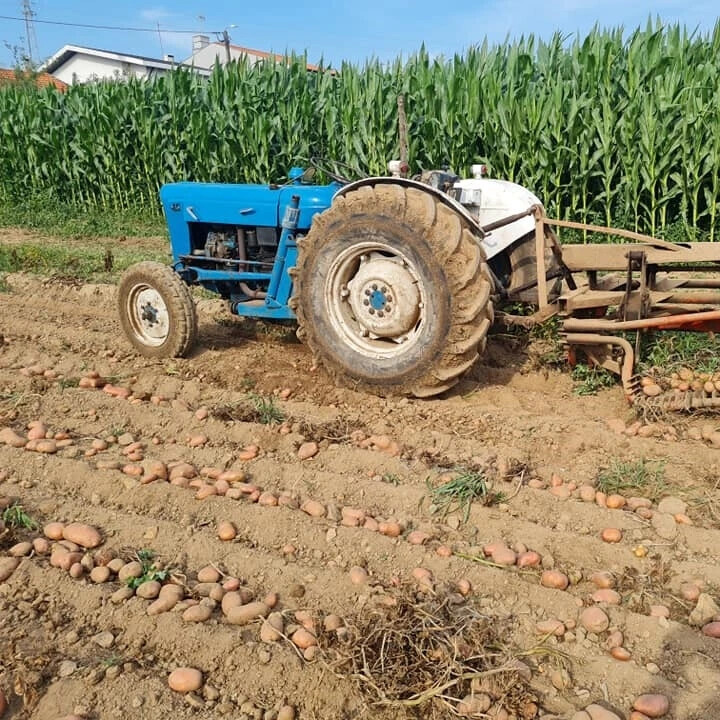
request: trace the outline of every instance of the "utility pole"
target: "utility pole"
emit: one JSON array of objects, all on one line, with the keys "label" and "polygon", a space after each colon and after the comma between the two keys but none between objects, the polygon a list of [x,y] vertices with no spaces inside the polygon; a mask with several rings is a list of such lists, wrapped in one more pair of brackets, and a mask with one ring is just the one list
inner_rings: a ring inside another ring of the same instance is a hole
[{"label": "utility pole", "polygon": [[28,65],[32,67],[34,58],[33,48],[37,49],[37,37],[36,39],[33,20],[35,13],[33,9],[31,0],[23,0],[23,16],[25,21],[26,35],[26,39],[27,61]]},{"label": "utility pole", "polygon": [[222,33],[223,37],[223,42],[225,47],[226,55],[226,60],[228,64],[231,62],[230,44],[230,40],[228,32],[226,28]]},{"label": "utility pole", "polygon": [[164,54],[164,49],[161,32],[159,20],[156,24],[157,25],[157,29],[159,41],[161,52],[161,57],[165,58],[164,57],[165,53]]}]

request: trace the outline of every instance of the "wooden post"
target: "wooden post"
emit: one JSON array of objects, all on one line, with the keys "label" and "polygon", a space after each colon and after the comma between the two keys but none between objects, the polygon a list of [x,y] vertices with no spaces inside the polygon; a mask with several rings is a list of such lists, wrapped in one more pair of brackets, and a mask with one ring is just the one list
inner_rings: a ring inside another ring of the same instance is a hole
[{"label": "wooden post", "polygon": [[547,276],[547,271],[545,261],[545,254],[544,212],[540,206],[536,206],[534,210],[535,224],[536,264],[538,287],[538,292],[539,308],[542,309],[548,306]]},{"label": "wooden post", "polygon": [[[401,167],[407,167],[408,163],[408,148],[407,125],[404,100],[404,95],[400,94],[397,101],[398,107],[398,121],[400,157]],[[405,177],[407,173],[401,171],[401,176]]]}]

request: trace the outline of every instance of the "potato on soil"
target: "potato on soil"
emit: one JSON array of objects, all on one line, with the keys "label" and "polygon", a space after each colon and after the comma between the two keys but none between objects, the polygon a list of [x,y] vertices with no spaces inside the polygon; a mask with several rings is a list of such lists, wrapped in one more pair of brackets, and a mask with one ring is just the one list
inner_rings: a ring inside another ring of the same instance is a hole
[{"label": "potato on soil", "polygon": [[45,536],[49,539],[58,541],[63,539],[64,524],[57,522],[53,522],[46,524],[43,530]]},{"label": "potato on soil", "polygon": [[327,511],[324,505],[314,500],[306,500],[301,506],[301,510],[312,517],[323,517],[326,515]]},{"label": "potato on soil", "polygon": [[588,632],[599,633],[604,632],[609,626],[610,622],[606,613],[600,608],[596,606],[588,607],[581,613],[580,620],[582,625]]},{"label": "potato on soil", "polygon": [[275,642],[281,639],[284,628],[284,623],[282,614],[278,612],[273,612],[262,623],[260,631],[260,638],[262,642],[268,643]]},{"label": "potato on soil", "polygon": [[350,569],[349,574],[350,579],[353,585],[361,585],[368,581],[368,575],[367,571],[363,567],[355,566]]},{"label": "potato on soil", "polygon": [[[128,600],[135,595],[134,589],[128,586],[122,586],[111,595],[110,599],[113,604],[119,604]],[[150,611],[151,605],[148,609],[148,615],[156,614]]]},{"label": "potato on soil", "polygon": [[151,580],[141,583],[136,589],[136,595],[141,598],[146,599],[156,599],[160,593],[161,585],[158,581]]},{"label": "potato on soil", "polygon": [[541,576],[541,584],[545,587],[562,590],[566,590],[569,585],[569,578],[563,573],[556,570],[544,570]]},{"label": "potato on soil", "polygon": [[221,575],[219,571],[215,568],[211,566],[207,566],[200,569],[197,574],[197,578],[199,582],[204,583],[215,583],[220,581]]},{"label": "potato on soil", "polygon": [[298,450],[297,455],[300,460],[305,460],[309,459],[313,457],[317,454],[319,449],[317,443],[313,442],[307,442],[302,444]]},{"label": "potato on soil", "polygon": [[125,582],[132,578],[138,578],[142,576],[143,572],[143,568],[141,563],[137,561],[131,561],[121,567],[118,573],[118,578],[120,582]]},{"label": "potato on soil", "polygon": [[16,448],[21,448],[25,446],[26,442],[25,438],[19,435],[13,430],[7,427],[0,429],[0,443]]},{"label": "potato on soil", "polygon": [[90,525],[82,523],[70,523],[63,528],[62,533],[63,538],[83,547],[90,549],[97,547],[102,543],[102,537],[99,531],[94,527]]},{"label": "potato on soil", "polygon": [[211,616],[213,611],[211,607],[199,604],[188,608],[183,612],[182,617],[183,621],[188,622],[193,622],[198,623],[207,621]]},{"label": "potato on soil", "polygon": [[521,568],[532,567],[537,567],[541,564],[542,558],[536,551],[526,551],[519,554],[517,561],[517,565]]},{"label": "potato on soil", "polygon": [[713,638],[720,639],[720,621],[715,621],[707,624],[702,627],[702,632],[705,636]]},{"label": "potato on soil", "polygon": [[304,628],[300,628],[294,632],[291,638],[292,642],[300,649],[305,650],[310,647],[317,645],[317,639],[314,634],[313,634]]},{"label": "potato on soil", "polygon": [[392,521],[379,523],[378,529],[379,533],[388,537],[394,538],[399,536],[402,532],[402,527],[399,523]]},{"label": "potato on soil", "polygon": [[612,574],[607,571],[594,572],[590,579],[593,584],[598,588],[602,589],[609,588],[613,588],[615,584],[615,580]]},{"label": "potato on soil", "polygon": [[171,689],[176,692],[183,693],[193,692],[199,690],[202,685],[202,673],[197,669],[186,667],[173,670],[168,677],[168,684]]},{"label": "potato on soil", "polygon": [[157,600],[151,603],[147,609],[147,614],[152,616],[170,611],[181,601],[184,596],[184,591],[179,586],[169,585],[164,585]]},{"label": "potato on soil", "polygon": [[220,540],[225,541],[230,541],[234,539],[237,535],[237,530],[235,526],[232,522],[228,521],[223,521],[218,524],[217,531],[218,536]]},{"label": "potato on soil", "polygon": [[11,547],[8,551],[8,555],[18,558],[28,555],[32,552],[33,548],[32,543],[28,541],[24,541],[16,544]]},{"label": "potato on soil", "polygon": [[337,615],[333,614],[328,614],[324,619],[323,623],[324,629],[328,632],[334,631],[343,626],[343,622],[341,618]]},{"label": "potato on soil", "polygon": [[97,583],[103,583],[108,581],[111,576],[111,572],[108,566],[98,566],[93,568],[90,572],[90,578],[92,582]]},{"label": "potato on soil", "polygon": [[46,538],[42,537],[38,537],[32,541],[33,549],[37,554],[44,555],[48,554],[50,551],[50,543]]},{"label": "potato on soil", "polygon": [[557,619],[542,620],[536,624],[536,630],[539,635],[548,635],[552,634],[560,637],[565,634],[566,629],[564,623]]},{"label": "potato on soil", "polygon": [[621,601],[621,595],[614,590],[607,588],[603,588],[595,591],[593,594],[591,599],[596,603],[616,605],[619,605]]},{"label": "potato on soil", "polygon": [[0,582],[4,582],[10,577],[20,564],[20,558],[0,558]]},{"label": "potato on soil", "polygon": [[515,565],[517,558],[516,552],[504,546],[502,546],[494,549],[494,550],[491,556],[492,560],[497,564],[505,566],[510,566]]},{"label": "potato on soil", "polygon": [[638,711],[651,718],[660,718],[668,713],[670,706],[669,700],[665,695],[659,694],[645,694],[638,697],[633,704],[633,709]]},{"label": "potato on soil", "polygon": [[244,605],[229,608],[226,616],[229,623],[235,625],[246,625],[260,618],[264,618],[268,616],[270,610],[264,603],[255,601]]},{"label": "potato on soil", "polygon": [[621,541],[623,536],[622,531],[617,528],[605,528],[601,533],[601,537],[604,542],[609,543],[617,543]]}]

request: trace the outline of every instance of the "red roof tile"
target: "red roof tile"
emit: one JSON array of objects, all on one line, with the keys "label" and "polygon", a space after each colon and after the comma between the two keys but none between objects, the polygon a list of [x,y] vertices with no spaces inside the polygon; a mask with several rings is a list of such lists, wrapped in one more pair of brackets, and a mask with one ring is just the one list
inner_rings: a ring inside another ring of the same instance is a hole
[{"label": "red roof tile", "polygon": [[[39,73],[33,77],[29,77],[39,89],[51,86],[63,92],[67,89],[67,84],[47,73]],[[0,86],[16,83],[24,79],[22,71],[19,76],[17,71],[13,69],[4,69],[0,68]]]}]

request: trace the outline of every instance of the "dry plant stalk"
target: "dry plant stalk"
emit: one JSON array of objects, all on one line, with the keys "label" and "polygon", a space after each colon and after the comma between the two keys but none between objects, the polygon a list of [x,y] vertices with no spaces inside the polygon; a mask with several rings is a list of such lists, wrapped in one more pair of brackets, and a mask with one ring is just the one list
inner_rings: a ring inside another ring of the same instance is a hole
[{"label": "dry plant stalk", "polygon": [[426,597],[402,588],[391,601],[359,616],[349,627],[351,640],[342,644],[327,639],[332,648],[325,658],[336,675],[353,679],[368,705],[390,707],[405,711],[422,710],[422,718],[448,718],[448,711],[457,716],[464,698],[469,695],[487,694],[494,705],[500,706],[522,718],[534,718],[537,712],[536,698],[528,686],[529,668],[519,661],[508,641],[510,624],[482,614],[468,601],[456,594]]}]

